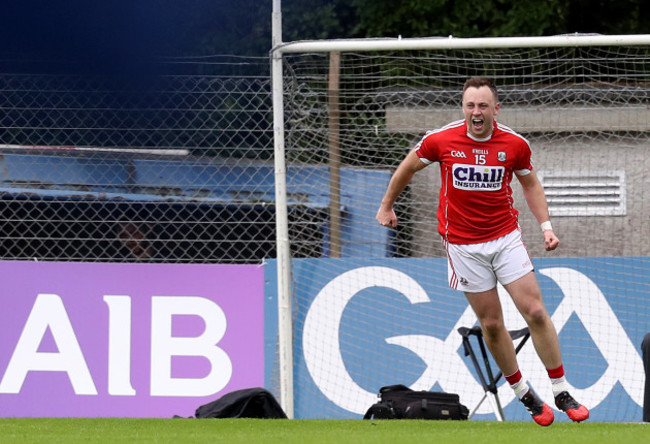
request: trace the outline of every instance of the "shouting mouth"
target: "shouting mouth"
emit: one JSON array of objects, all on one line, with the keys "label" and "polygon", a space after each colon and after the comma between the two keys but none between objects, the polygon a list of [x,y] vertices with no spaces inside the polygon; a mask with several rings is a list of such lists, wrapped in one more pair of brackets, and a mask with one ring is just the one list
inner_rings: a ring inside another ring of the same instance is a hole
[{"label": "shouting mouth", "polygon": [[482,129],[484,124],[484,120],[482,119],[472,119],[472,125],[476,131],[480,131],[480,129]]}]

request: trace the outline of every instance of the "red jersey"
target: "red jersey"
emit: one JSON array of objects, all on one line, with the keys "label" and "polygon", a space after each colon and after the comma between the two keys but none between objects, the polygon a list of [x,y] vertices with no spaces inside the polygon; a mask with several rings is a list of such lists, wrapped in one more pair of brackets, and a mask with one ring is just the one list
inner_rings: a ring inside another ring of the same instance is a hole
[{"label": "red jersey", "polygon": [[493,135],[484,139],[476,139],[468,135],[465,119],[448,124],[440,129],[428,132],[415,148],[417,154],[424,163],[439,162],[442,181],[437,215],[439,232],[448,242],[456,244],[467,244],[487,242],[505,235],[518,228],[518,212],[513,205],[512,190],[510,186],[514,170],[524,175],[532,171],[530,146],[527,140],[509,128],[494,121]]}]

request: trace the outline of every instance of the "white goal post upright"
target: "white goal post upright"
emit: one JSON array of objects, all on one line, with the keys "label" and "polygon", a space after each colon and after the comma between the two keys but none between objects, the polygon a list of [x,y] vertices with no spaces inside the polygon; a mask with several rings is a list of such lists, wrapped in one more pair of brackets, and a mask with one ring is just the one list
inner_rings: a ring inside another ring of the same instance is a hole
[{"label": "white goal post upright", "polygon": [[[280,404],[289,418],[294,418],[293,397],[293,371],[292,330],[290,274],[290,244],[289,240],[287,198],[285,153],[284,145],[283,57],[281,52],[273,50],[271,54],[272,89],[274,141],[274,160],[276,211],[276,233],[278,304],[278,345],[280,376]],[[272,41],[273,49],[282,45],[282,27],[281,0],[273,0],[272,25]]]},{"label": "white goal post upright", "polygon": [[434,50],[516,48],[545,48],[606,46],[631,46],[650,45],[650,35],[617,35],[611,36],[591,34],[574,34],[540,37],[457,38],[453,37],[409,38],[340,39],[334,40],[281,42],[281,23],[280,0],[273,0],[273,47],[270,53],[272,65],[272,82],[275,161],[277,236],[279,340],[279,357],[281,404],[291,419],[294,413],[293,398],[293,360],[292,349],[293,333],[292,329],[291,258],[288,223],[285,153],[283,58],[285,54],[313,53],[422,50]]}]

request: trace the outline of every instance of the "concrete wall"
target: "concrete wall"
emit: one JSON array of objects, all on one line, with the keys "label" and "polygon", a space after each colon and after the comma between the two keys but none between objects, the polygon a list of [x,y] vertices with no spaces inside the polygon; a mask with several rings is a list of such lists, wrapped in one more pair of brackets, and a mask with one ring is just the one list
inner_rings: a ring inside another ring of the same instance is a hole
[{"label": "concrete wall", "polygon": [[[577,106],[572,104],[564,106],[503,106],[499,113],[499,120],[522,134],[542,131],[547,132],[557,132],[574,131],[579,128],[581,132],[606,131],[650,131],[650,118],[645,105],[609,106]],[[449,122],[463,118],[461,108],[435,107],[417,107],[394,106],[386,108],[386,124],[391,132],[412,133],[416,131],[423,133],[441,126]]]}]

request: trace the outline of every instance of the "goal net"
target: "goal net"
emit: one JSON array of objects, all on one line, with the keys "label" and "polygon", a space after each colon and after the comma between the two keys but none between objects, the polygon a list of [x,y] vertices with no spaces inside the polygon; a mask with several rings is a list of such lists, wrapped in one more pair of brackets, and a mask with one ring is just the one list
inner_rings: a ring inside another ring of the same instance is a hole
[{"label": "goal net", "polygon": [[[464,352],[457,328],[476,326],[476,320],[462,293],[448,289],[446,257],[435,226],[440,175],[436,165],[419,172],[395,204],[399,223],[396,229],[383,228],[373,219],[393,170],[426,132],[462,118],[460,106],[461,89],[468,76],[490,76],[498,86],[501,109],[497,120],[525,136],[531,143],[535,170],[546,192],[553,225],[562,245],[554,252],[545,252],[539,226],[527,207],[516,179],[512,185],[525,242],[532,257],[545,302],[559,335],[567,377],[575,397],[590,408],[595,421],[637,421],[641,418],[644,376],[640,344],[648,330],[650,281],[650,205],[646,190],[650,189],[648,147],[650,140],[650,44],[581,44],[577,35],[574,44],[500,47],[390,50],[327,50],[326,41],[315,51],[283,53],[284,155],[286,163],[287,205],[319,208],[325,216],[308,258],[295,254],[290,259],[294,406],[296,418],[358,418],[374,402],[380,386],[401,383],[416,389],[454,391],[471,411],[479,404],[484,393],[475,368]],[[554,406],[548,377],[529,340],[517,356],[524,377],[548,404]],[[527,420],[527,414],[501,378],[498,392],[507,420]],[[503,290],[499,286],[507,327],[512,330],[526,325]],[[474,418],[495,419],[492,406],[483,401]],[[273,280],[273,266],[267,274]]]}]

